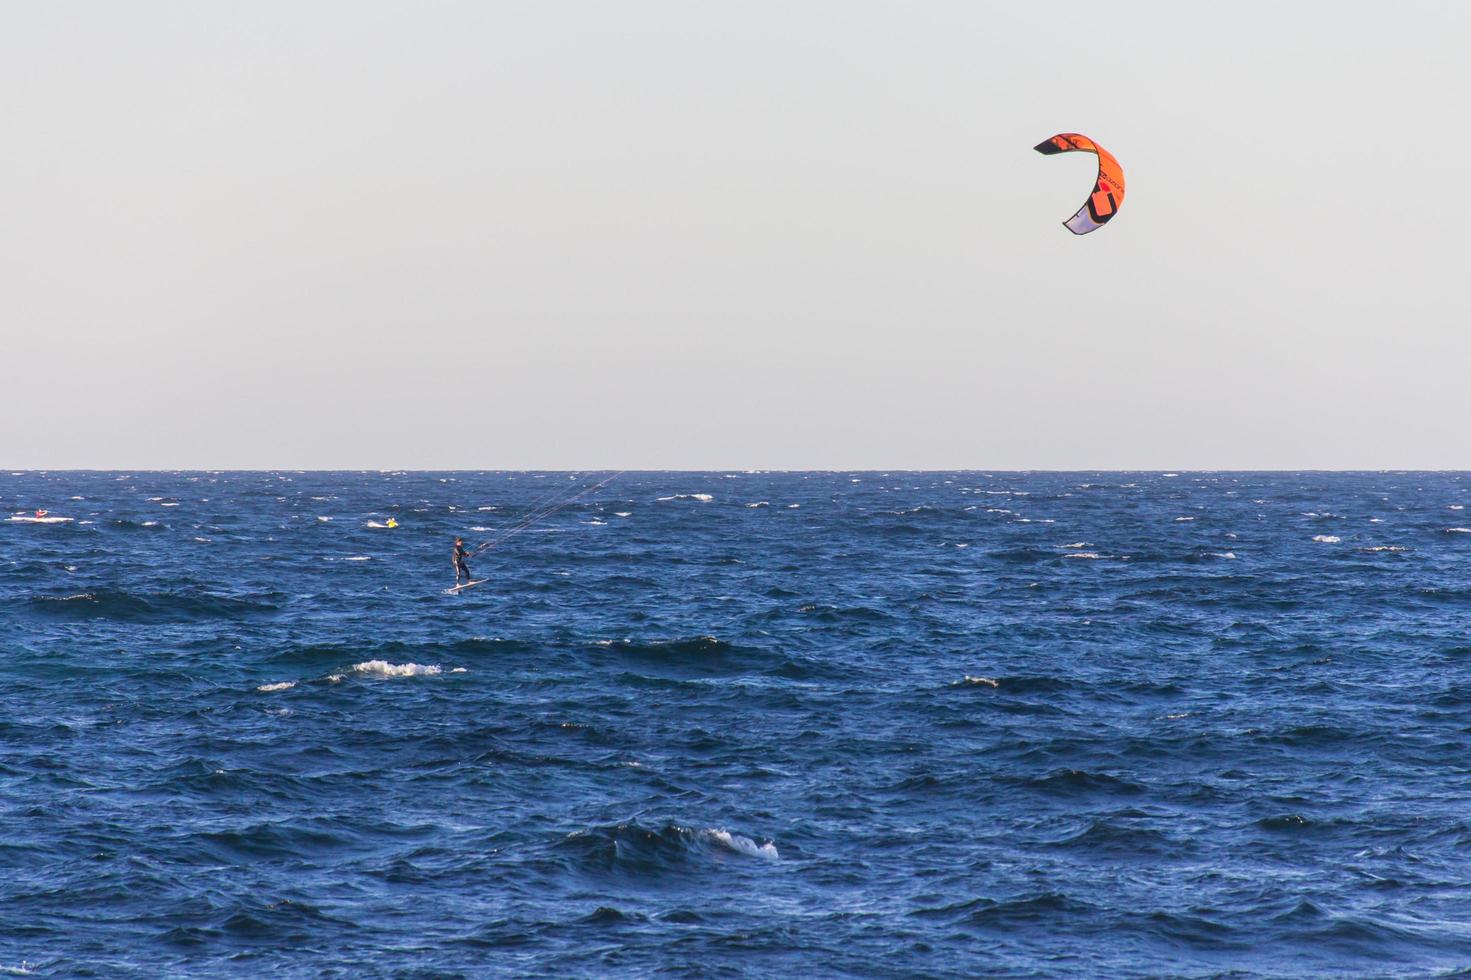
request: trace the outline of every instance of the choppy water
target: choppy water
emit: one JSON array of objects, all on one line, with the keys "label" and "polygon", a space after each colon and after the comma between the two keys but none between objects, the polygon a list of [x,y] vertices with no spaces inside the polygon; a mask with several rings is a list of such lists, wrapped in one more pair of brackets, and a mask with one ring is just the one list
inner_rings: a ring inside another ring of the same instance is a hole
[{"label": "choppy water", "polygon": [[628,474],[474,562],[491,583],[450,598],[452,535],[484,540],[569,478],[564,474],[280,474],[0,473],[0,512],[48,510],[72,523],[0,522],[0,969],[45,975],[841,974],[871,975],[1432,974],[1471,967],[1471,511],[1471,480],[1460,474]]}]

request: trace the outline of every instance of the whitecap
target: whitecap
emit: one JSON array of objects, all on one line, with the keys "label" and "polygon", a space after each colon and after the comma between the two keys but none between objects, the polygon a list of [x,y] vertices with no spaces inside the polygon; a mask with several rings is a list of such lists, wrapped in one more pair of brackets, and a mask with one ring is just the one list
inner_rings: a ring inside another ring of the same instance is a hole
[{"label": "whitecap", "polygon": [[1060,545],[1061,548],[1072,549],[1082,549],[1092,547],[1091,543],[1083,542],[1074,542],[1076,543],[1071,543]]},{"label": "whitecap", "polygon": [[713,495],[705,493],[696,493],[694,494],[678,494],[656,498],[659,501],[688,500],[694,500],[702,502],[709,502],[713,500]]},{"label": "whitecap", "polygon": [[262,693],[270,693],[288,690],[296,686],[296,681],[284,681],[282,682],[270,683],[258,686],[255,690]]},{"label": "whitecap", "polygon": [[769,501],[763,501],[765,500],[746,504],[746,508],[761,508],[770,506]]},{"label": "whitecap", "polygon": [[344,561],[367,561],[372,560],[370,556],[350,556],[342,559]]},{"label": "whitecap", "polygon": [[1237,556],[1233,552],[1227,551],[1228,552],[1214,553],[1210,553],[1210,556],[1230,560],[1235,560]]},{"label": "whitecap", "polygon": [[988,686],[992,688],[999,688],[999,681],[993,678],[982,676],[965,675],[960,681],[953,682],[951,686]]},{"label": "whitecap", "polygon": [[317,516],[316,520],[320,522],[330,522],[334,519],[329,516]]},{"label": "whitecap", "polygon": [[1459,527],[1447,528],[1446,533],[1471,533],[1471,528]]},{"label": "whitecap", "polygon": [[1174,519],[1175,522],[1185,522],[1194,521],[1196,518],[1192,516],[1179,516]]},{"label": "whitecap", "polygon": [[1064,559],[1100,560],[1104,557],[1097,552],[1083,551],[1075,551],[1062,555]]},{"label": "whitecap", "polygon": [[441,674],[443,669],[437,665],[423,665],[415,663],[401,664],[392,664],[383,660],[373,660],[356,664],[351,668],[357,673],[383,677],[431,676]]},{"label": "whitecap", "polygon": [[1333,535],[1316,535],[1311,539],[1315,542],[1324,543],[1341,543],[1341,537]]},{"label": "whitecap", "polygon": [[779,859],[779,853],[773,843],[758,844],[750,838],[721,829],[711,829],[704,832],[707,837],[733,851],[749,856],[773,861]]},{"label": "whitecap", "polygon": [[632,512],[614,512],[614,516],[622,518],[626,518],[632,516]]}]

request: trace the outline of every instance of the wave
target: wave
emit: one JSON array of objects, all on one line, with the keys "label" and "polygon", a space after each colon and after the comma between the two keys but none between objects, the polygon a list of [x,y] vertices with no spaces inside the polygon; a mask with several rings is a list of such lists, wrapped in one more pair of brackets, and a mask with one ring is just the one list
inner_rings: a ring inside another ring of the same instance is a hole
[{"label": "wave", "polygon": [[424,676],[435,676],[443,673],[443,669],[438,665],[424,665],[415,663],[395,664],[382,660],[373,660],[354,664],[351,668],[354,672],[365,675],[389,678]]},{"label": "wave", "polygon": [[705,493],[697,493],[693,494],[678,494],[656,498],[657,501],[663,502],[679,500],[693,500],[701,502],[710,502],[714,500],[713,495]]},{"label": "wave", "polygon": [[655,670],[675,677],[725,675],[778,670],[789,665],[789,661],[780,655],[758,647],[736,645],[722,641],[712,635],[699,637],[644,641],[631,639],[597,641],[596,645],[623,660],[639,671]]},{"label": "wave", "polygon": [[472,637],[452,642],[431,642],[417,643],[393,641],[374,644],[333,643],[284,647],[266,661],[280,668],[295,668],[308,671],[336,668],[345,663],[364,662],[413,663],[442,658],[459,660],[496,655],[524,658],[529,655],[544,652],[544,646],[523,641],[497,638]]},{"label": "wave", "polygon": [[1074,769],[1060,769],[1045,775],[1022,780],[1021,785],[1053,795],[1073,796],[1082,794],[1137,795],[1145,791],[1144,787],[1134,782],[1105,774],[1095,773]]},{"label": "wave", "polygon": [[275,603],[264,598],[227,597],[198,591],[146,593],[102,588],[60,596],[38,595],[29,598],[25,604],[31,612],[51,617],[79,620],[111,620],[140,623],[185,622],[203,619],[232,619],[273,615],[280,610]]},{"label": "wave", "polygon": [[161,525],[158,521],[150,520],[139,521],[123,518],[116,518],[109,522],[110,526],[122,530],[151,530],[166,529],[166,525]]},{"label": "wave", "polygon": [[575,867],[583,871],[655,874],[681,871],[695,864],[715,865],[733,860],[764,862],[780,861],[780,852],[773,841],[764,842],[721,828],[693,828],[671,823],[654,830],[630,821],[572,833],[558,842],[553,849]]}]

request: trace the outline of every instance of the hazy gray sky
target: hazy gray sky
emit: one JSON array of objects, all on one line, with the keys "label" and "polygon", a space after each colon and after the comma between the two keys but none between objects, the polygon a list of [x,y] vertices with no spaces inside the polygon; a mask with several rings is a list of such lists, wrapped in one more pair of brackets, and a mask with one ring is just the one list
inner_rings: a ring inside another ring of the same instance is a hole
[{"label": "hazy gray sky", "polygon": [[[1467,264],[1471,4],[1187,3],[546,2],[9,2],[0,7],[0,467],[1058,468],[1470,467],[1471,318]],[[1061,227],[1092,186],[1093,157],[1041,157],[1031,146],[1058,131],[1087,133],[1118,156],[1129,182],[1121,216],[1081,239]]]}]

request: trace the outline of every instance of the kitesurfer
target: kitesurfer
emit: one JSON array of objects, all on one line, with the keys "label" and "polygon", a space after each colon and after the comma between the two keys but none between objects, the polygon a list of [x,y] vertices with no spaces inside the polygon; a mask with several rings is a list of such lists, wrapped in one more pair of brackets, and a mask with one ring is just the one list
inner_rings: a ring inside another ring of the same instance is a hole
[{"label": "kitesurfer", "polygon": [[456,537],[452,556],[456,574],[456,586],[460,586],[462,577],[467,582],[473,581],[473,577],[468,567],[467,562],[469,555],[462,538]]}]

